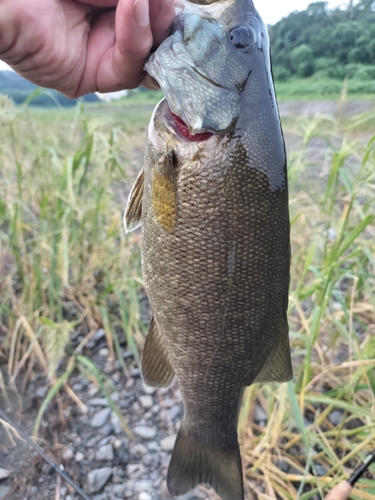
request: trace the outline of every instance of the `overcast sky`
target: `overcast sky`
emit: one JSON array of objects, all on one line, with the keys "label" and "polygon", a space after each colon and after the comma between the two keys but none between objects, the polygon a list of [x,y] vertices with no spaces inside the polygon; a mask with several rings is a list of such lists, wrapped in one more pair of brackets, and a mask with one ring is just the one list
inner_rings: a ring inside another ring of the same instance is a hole
[{"label": "overcast sky", "polygon": [[[267,24],[274,24],[283,17],[287,16],[291,12],[295,10],[303,10],[314,0],[254,0],[255,5],[258,10]],[[347,3],[347,1],[341,0],[329,0],[329,6],[333,8]],[[0,60],[0,69],[4,69],[8,67]]]}]

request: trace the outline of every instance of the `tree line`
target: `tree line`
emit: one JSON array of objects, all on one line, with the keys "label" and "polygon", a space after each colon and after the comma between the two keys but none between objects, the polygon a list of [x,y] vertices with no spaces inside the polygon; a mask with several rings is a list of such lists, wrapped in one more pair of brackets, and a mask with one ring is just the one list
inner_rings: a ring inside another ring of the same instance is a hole
[{"label": "tree line", "polygon": [[342,80],[346,77],[363,81],[375,81],[375,0],[351,0],[346,9],[339,8],[329,9],[327,1],[312,2],[305,11],[292,13],[270,28],[271,48],[275,80],[284,81],[293,76],[303,78],[317,73],[329,78]]}]

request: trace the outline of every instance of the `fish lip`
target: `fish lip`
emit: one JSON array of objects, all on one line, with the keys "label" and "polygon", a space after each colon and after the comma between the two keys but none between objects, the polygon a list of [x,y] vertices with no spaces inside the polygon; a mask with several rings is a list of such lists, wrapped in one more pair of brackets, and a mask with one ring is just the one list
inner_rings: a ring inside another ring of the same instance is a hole
[{"label": "fish lip", "polygon": [[[172,111],[169,103],[166,97],[165,102],[160,108],[160,115],[162,122],[167,130],[171,133],[176,136],[176,138],[185,143],[191,144],[195,142],[184,136],[178,128],[172,115]],[[222,133],[210,132],[213,137],[220,137]],[[197,142],[208,142],[211,138],[201,141]],[[173,112],[177,116],[182,119],[179,115]]]}]

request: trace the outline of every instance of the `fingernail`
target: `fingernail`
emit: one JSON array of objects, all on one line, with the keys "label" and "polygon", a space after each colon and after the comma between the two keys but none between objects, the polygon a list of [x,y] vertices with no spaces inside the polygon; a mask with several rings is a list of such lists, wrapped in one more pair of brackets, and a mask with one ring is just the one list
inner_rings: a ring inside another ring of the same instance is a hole
[{"label": "fingernail", "polygon": [[136,23],[139,27],[146,27],[149,23],[150,19],[149,18],[149,0],[135,0],[133,4],[133,11],[134,19]]}]

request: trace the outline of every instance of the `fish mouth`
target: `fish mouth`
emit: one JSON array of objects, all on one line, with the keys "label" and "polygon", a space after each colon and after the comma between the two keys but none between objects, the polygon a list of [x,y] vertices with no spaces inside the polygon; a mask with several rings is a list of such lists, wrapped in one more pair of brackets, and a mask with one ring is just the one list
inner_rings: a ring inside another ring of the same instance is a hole
[{"label": "fish mouth", "polygon": [[[172,120],[174,124],[173,129],[186,140],[195,141],[207,140],[214,135],[224,135],[231,127],[234,121],[222,123],[221,117],[216,116],[210,109],[201,109],[194,98],[185,94],[181,84],[179,88],[170,80],[163,64],[163,54],[159,55],[158,51],[153,53],[145,66],[145,70],[157,81],[165,95],[168,102]],[[180,61],[174,51],[173,45],[170,41],[164,48],[163,52],[172,52],[174,61],[179,61],[173,69],[174,71],[181,70],[185,70],[188,80],[203,82],[202,89],[208,84],[211,89],[227,91],[226,87],[217,82],[190,65]],[[171,122],[168,118],[167,123]]]},{"label": "fish mouth", "polygon": [[191,134],[188,126],[181,117],[174,113],[171,109],[166,98],[160,108],[162,120],[167,129],[181,140],[184,142],[200,142],[209,140],[213,136],[218,135],[211,132],[202,132],[195,134]]},{"label": "fish mouth", "polygon": [[195,142],[205,141],[212,137],[214,134],[210,132],[206,132],[195,134],[190,134],[188,126],[185,123],[182,119],[171,111],[171,114],[175,125],[179,131],[184,137],[190,141]]}]

